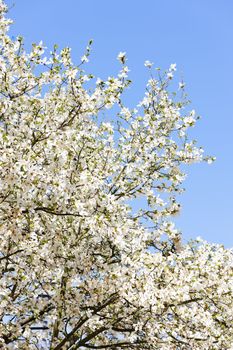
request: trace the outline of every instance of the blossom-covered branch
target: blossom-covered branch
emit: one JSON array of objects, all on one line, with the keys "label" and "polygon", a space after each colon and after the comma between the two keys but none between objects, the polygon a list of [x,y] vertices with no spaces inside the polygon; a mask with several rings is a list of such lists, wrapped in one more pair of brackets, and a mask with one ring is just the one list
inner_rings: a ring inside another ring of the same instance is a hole
[{"label": "blossom-covered branch", "polygon": [[130,86],[126,54],[122,51],[118,56],[121,67],[117,76],[103,80],[85,72],[84,66],[89,60],[91,41],[78,65],[72,64],[70,48],[59,50],[56,45],[48,58],[43,43],[33,44],[30,52],[25,51],[22,37],[10,38],[8,28],[11,22],[6,16],[7,6],[0,0],[0,261],[0,348],[5,349],[53,350],[66,349],[178,349],[231,349],[233,344],[233,252],[221,246],[196,241],[183,245],[181,234],[170,219],[181,210],[176,196],[183,191],[184,165],[204,160],[211,161],[188,135],[188,129],[194,126],[198,118],[193,111],[188,111],[183,95],[184,83],[180,83],[177,95],[171,94],[175,63],[164,73],[153,71],[153,64],[146,60],[145,65],[151,72],[143,100],[132,110],[125,105],[123,92]]}]

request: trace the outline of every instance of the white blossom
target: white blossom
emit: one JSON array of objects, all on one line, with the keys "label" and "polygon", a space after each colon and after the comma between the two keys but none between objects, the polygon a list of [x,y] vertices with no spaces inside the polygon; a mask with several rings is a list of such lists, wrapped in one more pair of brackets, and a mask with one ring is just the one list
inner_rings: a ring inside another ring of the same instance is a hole
[{"label": "white blossom", "polygon": [[148,68],[151,68],[153,65],[153,63],[148,60],[147,59],[144,63],[144,66]]},{"label": "white blossom", "polygon": [[126,59],[126,52],[120,52],[117,57],[117,58],[123,65],[125,63]]},{"label": "white blossom", "polygon": [[[111,349],[214,350],[232,349],[233,340],[233,251],[220,245],[209,244],[199,238],[186,244],[182,243],[182,235],[171,219],[181,211],[177,196],[183,189],[184,165],[205,160],[209,163],[214,157],[203,157],[203,151],[186,133],[197,122],[194,111],[188,113],[184,101],[175,101],[168,85],[177,65],[172,64],[165,75],[149,79],[145,94],[136,108],[130,108],[123,103],[122,94],[130,84],[128,67],[123,66],[117,76],[97,80],[82,68],[89,58],[90,42],[79,66],[72,63],[69,47],[59,51],[56,44],[48,59],[42,42],[33,46],[29,54],[25,50],[22,37],[12,39],[6,34],[11,21],[5,17],[6,5],[0,0],[0,166],[0,349],[21,350],[107,348]],[[126,60],[125,51],[118,55],[119,61],[124,64]]]}]

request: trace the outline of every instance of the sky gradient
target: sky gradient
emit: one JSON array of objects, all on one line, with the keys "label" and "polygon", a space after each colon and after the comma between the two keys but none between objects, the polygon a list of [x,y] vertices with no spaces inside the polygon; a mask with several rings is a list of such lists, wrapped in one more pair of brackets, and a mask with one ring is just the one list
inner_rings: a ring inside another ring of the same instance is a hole
[{"label": "sky gradient", "polygon": [[178,228],[182,230],[185,240],[199,236],[211,242],[223,243],[228,247],[233,247],[233,155],[233,117],[232,113],[233,95],[232,85],[233,77],[233,0],[227,0],[142,0],[119,0],[115,1],[103,0],[39,0],[6,0],[7,5],[11,8],[8,16],[16,21],[11,31],[12,36],[21,35],[25,37],[26,48],[32,43],[42,40],[50,50],[55,42],[60,47],[71,46],[73,54],[73,60],[78,63],[89,40],[94,39],[93,50],[87,70],[104,79],[117,73],[120,67],[115,58],[120,51],[126,51],[130,70],[130,78],[134,83],[127,92],[127,100],[130,106],[137,103],[143,95],[146,82],[149,76],[148,71],[144,66],[144,61],[149,59],[163,69],[168,68],[171,63],[177,63],[177,80],[185,79],[187,93],[192,101],[191,105],[202,118],[193,130],[191,134],[205,150],[207,154],[216,156],[216,162],[210,166],[206,164],[195,164],[190,166],[185,184],[186,192],[181,196],[182,212],[176,220]]}]

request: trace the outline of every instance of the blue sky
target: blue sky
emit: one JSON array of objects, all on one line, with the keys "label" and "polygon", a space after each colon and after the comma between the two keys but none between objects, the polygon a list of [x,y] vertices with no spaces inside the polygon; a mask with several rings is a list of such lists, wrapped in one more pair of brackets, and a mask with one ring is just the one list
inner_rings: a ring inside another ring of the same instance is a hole
[{"label": "blue sky", "polygon": [[119,66],[115,58],[120,51],[126,51],[133,85],[127,93],[127,100],[130,104],[137,103],[143,93],[148,74],[143,64],[148,58],[161,68],[166,68],[172,63],[176,63],[178,68],[177,77],[185,80],[189,97],[193,101],[191,106],[203,117],[191,133],[205,149],[206,153],[217,157],[216,162],[210,166],[206,164],[194,165],[189,168],[189,174],[185,183],[186,191],[181,198],[182,208],[181,214],[177,220],[177,225],[183,232],[185,239],[201,236],[208,241],[222,243],[229,247],[233,245],[233,116],[232,112],[233,96],[232,84],[233,80],[233,0],[227,0],[124,0],[111,1],[107,0],[6,0],[9,7],[14,4],[9,15],[15,22],[11,35],[24,35],[27,48],[33,42],[38,42],[42,39],[46,46],[51,48],[55,42],[61,47],[68,46],[72,47],[74,61],[78,63],[89,40],[94,38],[94,42],[89,71],[103,78],[116,74]]}]

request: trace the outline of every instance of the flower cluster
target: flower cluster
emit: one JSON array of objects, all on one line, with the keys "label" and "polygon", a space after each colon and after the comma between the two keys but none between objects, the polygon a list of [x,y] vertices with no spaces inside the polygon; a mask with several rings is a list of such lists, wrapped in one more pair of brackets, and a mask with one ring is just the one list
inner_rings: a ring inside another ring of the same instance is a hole
[{"label": "flower cluster", "polygon": [[[89,59],[91,41],[77,66],[73,64],[69,47],[59,51],[56,45],[48,58],[43,43],[34,44],[29,54],[25,51],[22,36],[12,40],[7,33],[10,22],[5,16],[6,5],[0,0],[0,265],[0,349],[129,349],[212,349],[230,349],[233,343],[233,253],[220,246],[197,242],[182,245],[181,234],[170,220],[180,209],[176,194],[182,192],[182,184],[185,177],[183,165],[204,160],[203,153],[187,135],[188,129],[196,123],[195,112],[186,112],[185,103],[172,98],[168,88],[176,67],[174,63],[164,75],[149,80],[144,97],[135,109],[129,109],[123,102],[122,94],[129,85],[126,54],[122,52],[117,56],[122,66],[117,77],[110,77],[105,81],[85,72],[83,66]],[[113,106],[115,115],[112,121],[109,111]],[[148,61],[144,64],[152,70],[152,64]],[[140,198],[140,210],[134,203]]]}]

